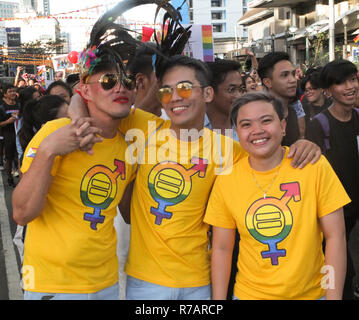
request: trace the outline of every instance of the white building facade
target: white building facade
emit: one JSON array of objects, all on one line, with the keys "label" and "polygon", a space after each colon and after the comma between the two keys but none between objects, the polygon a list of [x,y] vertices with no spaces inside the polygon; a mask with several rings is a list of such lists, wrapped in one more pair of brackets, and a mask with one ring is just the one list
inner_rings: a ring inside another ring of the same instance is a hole
[{"label": "white building facade", "polygon": [[221,58],[225,57],[228,52],[234,49],[238,40],[247,38],[247,29],[242,26],[238,25],[238,20],[247,12],[247,0],[188,0],[189,10],[189,18],[190,24],[201,24],[206,25],[211,24],[213,28],[213,35],[216,55]]}]

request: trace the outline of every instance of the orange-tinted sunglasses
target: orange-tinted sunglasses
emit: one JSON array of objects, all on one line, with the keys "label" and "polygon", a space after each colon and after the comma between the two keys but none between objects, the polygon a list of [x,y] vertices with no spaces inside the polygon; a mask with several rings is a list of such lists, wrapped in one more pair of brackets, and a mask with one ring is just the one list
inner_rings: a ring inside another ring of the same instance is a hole
[{"label": "orange-tinted sunglasses", "polygon": [[158,90],[157,95],[157,96],[159,100],[162,104],[166,104],[170,102],[173,94],[173,90],[175,89],[178,96],[184,99],[186,99],[190,97],[192,93],[193,88],[200,87],[202,86],[195,86],[190,82],[184,81],[186,82],[182,82],[178,83],[175,87],[163,87]]}]

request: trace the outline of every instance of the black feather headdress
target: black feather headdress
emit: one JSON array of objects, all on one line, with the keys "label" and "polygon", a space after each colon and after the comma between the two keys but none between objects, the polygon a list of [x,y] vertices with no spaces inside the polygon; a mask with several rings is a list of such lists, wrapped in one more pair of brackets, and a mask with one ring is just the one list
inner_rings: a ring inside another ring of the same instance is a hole
[{"label": "black feather headdress", "polygon": [[180,23],[182,18],[179,12],[166,0],[123,0],[117,4],[114,8],[105,13],[95,24],[91,32],[89,43],[80,55],[78,65],[81,78],[83,79],[88,75],[92,74],[97,66],[105,60],[110,61],[115,66],[119,67],[122,75],[125,76],[125,68],[124,61],[129,60],[134,54],[138,47],[147,45],[129,35],[130,30],[120,24],[116,23],[118,17],[128,10],[141,5],[150,4],[156,4],[157,8],[155,22],[158,14],[161,8],[166,11],[163,19],[161,40],[157,39],[157,35],[155,35],[156,47],[153,51],[155,68],[160,68],[165,58],[182,52],[189,38],[190,34],[189,28],[184,29]]}]

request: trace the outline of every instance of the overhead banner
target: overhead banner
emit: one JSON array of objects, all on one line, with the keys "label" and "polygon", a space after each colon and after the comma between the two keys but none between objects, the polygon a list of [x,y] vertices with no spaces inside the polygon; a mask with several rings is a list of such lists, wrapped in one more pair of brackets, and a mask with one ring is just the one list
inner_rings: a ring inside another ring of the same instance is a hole
[{"label": "overhead banner", "polygon": [[6,28],[8,47],[20,47],[21,45],[21,28]]},{"label": "overhead banner", "polygon": [[68,58],[68,54],[66,54],[62,55],[56,56],[52,58],[53,66],[55,72],[65,70],[63,71],[69,70],[73,70],[75,69],[75,65],[70,62]]},{"label": "overhead banner", "polygon": [[[213,32],[212,25],[192,25],[192,28],[190,29],[192,32],[191,36],[184,50],[184,55],[207,62],[214,62],[214,53]],[[185,28],[189,25],[183,25]]]}]

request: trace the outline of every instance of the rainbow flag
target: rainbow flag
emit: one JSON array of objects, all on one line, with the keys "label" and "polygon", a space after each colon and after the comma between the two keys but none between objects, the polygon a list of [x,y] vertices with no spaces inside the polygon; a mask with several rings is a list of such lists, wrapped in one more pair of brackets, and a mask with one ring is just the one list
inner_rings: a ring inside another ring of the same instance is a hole
[{"label": "rainbow flag", "polygon": [[354,38],[354,41],[357,45],[359,42],[359,34]]},{"label": "rainbow flag", "polygon": [[38,148],[30,148],[27,154],[26,155],[27,158],[35,158]]},{"label": "rainbow flag", "polygon": [[203,57],[205,62],[210,62],[214,61],[214,50],[213,39],[212,26],[210,25],[203,25],[202,27],[202,31],[203,51]]}]

